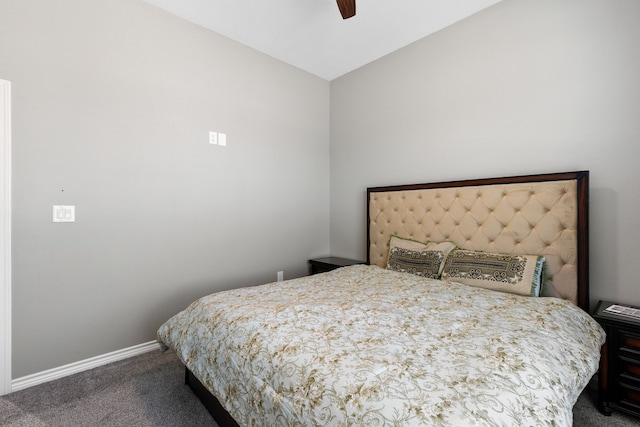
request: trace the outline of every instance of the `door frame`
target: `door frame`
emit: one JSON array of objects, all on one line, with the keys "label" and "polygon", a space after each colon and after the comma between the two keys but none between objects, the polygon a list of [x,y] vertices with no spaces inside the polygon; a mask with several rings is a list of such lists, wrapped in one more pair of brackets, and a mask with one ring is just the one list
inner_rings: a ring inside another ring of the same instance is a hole
[{"label": "door frame", "polygon": [[11,346],[12,340],[11,336],[12,328],[11,292],[12,288],[11,277],[11,214],[12,210],[11,199],[12,178],[11,169],[11,82],[4,80],[0,80],[0,165],[2,169],[0,175],[0,311],[0,396],[12,392],[12,369],[11,360],[12,350]]}]

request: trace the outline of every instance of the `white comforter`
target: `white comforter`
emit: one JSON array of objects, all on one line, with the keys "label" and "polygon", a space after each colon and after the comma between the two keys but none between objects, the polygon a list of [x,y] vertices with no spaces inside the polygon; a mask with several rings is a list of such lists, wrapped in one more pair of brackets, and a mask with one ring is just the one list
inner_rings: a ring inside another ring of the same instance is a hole
[{"label": "white comforter", "polygon": [[178,356],[242,426],[401,426],[572,426],[572,408],[579,395],[597,369],[604,332],[588,314],[561,299],[524,297],[433,280],[370,266],[358,265],[296,280],[222,292],[203,297],[165,323],[158,331],[159,340],[176,351]]}]

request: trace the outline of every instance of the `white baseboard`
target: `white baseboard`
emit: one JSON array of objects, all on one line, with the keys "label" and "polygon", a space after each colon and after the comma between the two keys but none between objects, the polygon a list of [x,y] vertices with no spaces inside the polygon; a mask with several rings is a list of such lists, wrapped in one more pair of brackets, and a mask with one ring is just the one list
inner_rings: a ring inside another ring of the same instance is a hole
[{"label": "white baseboard", "polygon": [[141,354],[160,349],[160,344],[156,341],[152,341],[91,358],[41,372],[15,379],[11,381],[11,391],[14,392],[81,372]]}]

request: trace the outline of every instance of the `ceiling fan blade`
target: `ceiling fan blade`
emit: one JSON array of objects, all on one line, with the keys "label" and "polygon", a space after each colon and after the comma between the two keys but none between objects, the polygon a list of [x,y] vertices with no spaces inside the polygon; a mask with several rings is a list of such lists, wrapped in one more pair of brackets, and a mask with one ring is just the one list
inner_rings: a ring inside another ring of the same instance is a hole
[{"label": "ceiling fan blade", "polygon": [[344,20],[352,17],[356,14],[356,0],[337,0],[337,3],[341,14]]}]

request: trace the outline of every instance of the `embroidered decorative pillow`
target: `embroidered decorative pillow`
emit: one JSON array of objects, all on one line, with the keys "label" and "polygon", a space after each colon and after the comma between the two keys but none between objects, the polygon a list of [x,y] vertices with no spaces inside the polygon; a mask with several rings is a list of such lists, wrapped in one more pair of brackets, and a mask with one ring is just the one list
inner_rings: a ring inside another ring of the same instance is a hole
[{"label": "embroidered decorative pillow", "polygon": [[440,278],[444,267],[445,261],[448,255],[456,248],[456,244],[449,241],[438,243],[433,242],[429,242],[426,247],[427,251],[434,251],[442,253],[442,260],[439,267],[437,278]]},{"label": "embroidered decorative pillow", "polygon": [[522,295],[539,297],[542,283],[542,269],[545,257],[532,255],[515,255],[497,254],[464,250],[455,250],[449,254],[444,264],[442,275],[442,280],[453,281],[473,286]]},{"label": "embroidered decorative pillow", "polygon": [[[455,245],[449,242],[445,242],[445,244],[425,243],[415,241],[395,236],[391,236],[389,253],[387,265],[387,269],[395,271],[404,272],[428,278],[439,278],[446,255]],[[448,245],[452,245],[450,249]]]}]

